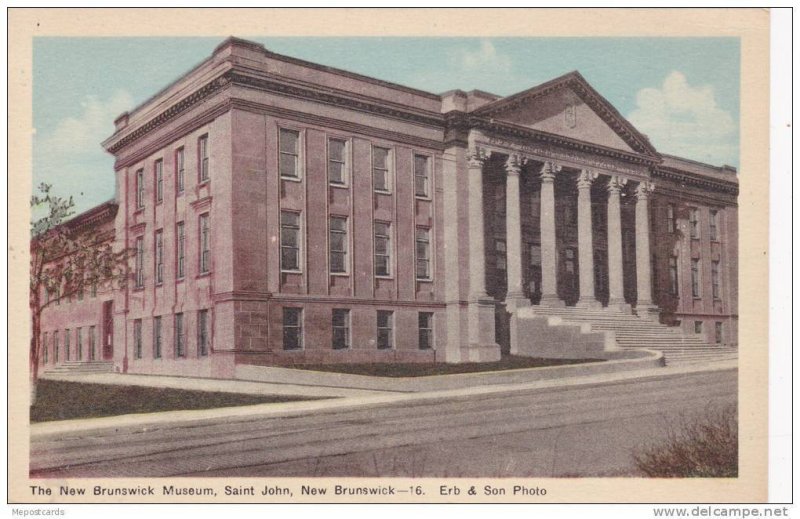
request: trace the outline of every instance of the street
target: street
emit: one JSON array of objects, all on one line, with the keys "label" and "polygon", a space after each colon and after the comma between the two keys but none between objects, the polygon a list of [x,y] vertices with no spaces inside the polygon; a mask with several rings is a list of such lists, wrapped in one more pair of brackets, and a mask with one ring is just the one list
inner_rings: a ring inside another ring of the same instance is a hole
[{"label": "street", "polygon": [[543,390],[522,390],[416,400],[288,417],[257,417],[208,422],[125,427],[118,430],[33,438],[31,446],[31,477],[80,477],[251,476],[360,477],[392,476],[403,477],[539,477],[636,476],[632,455],[633,449],[664,439],[670,425],[677,425],[683,417],[701,416],[708,410],[737,402],[737,370],[676,374],[650,379]]}]

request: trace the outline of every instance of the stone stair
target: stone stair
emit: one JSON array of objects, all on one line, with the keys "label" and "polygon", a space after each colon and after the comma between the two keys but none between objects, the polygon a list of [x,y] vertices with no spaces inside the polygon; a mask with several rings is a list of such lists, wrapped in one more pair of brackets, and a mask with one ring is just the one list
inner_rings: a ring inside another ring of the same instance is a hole
[{"label": "stone stair", "polygon": [[65,361],[54,366],[49,366],[44,372],[45,375],[51,374],[56,375],[84,374],[97,373],[109,373],[113,372],[114,363],[110,361],[89,360],[85,361]]},{"label": "stone stair", "polygon": [[613,332],[613,338],[620,349],[631,349],[644,348],[662,351],[667,364],[686,363],[696,363],[737,358],[737,349],[723,345],[706,343],[699,335],[685,334],[678,327],[672,327],[617,310],[607,308],[545,307],[535,305],[518,310],[518,317],[523,319],[527,316],[538,317],[557,318],[556,322],[567,325],[589,325],[592,331]]}]

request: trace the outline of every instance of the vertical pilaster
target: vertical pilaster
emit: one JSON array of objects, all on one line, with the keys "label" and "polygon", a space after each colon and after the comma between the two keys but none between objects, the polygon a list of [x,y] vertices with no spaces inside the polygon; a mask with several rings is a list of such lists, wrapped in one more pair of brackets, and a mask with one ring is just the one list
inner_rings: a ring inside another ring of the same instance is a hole
[{"label": "vertical pilaster", "polygon": [[577,181],[578,193],[578,247],[579,269],[579,284],[580,296],[577,304],[584,307],[601,305],[595,298],[594,271],[594,254],[592,230],[591,186],[598,173],[585,170],[581,170]]},{"label": "vertical pilaster", "polygon": [[637,283],[637,314],[641,317],[658,318],[658,309],[653,305],[651,291],[651,264],[649,214],[649,197],[654,188],[653,184],[649,182],[640,182],[636,192],[637,201],[635,211],[636,253]]},{"label": "vertical pilaster", "polygon": [[546,306],[563,306],[563,302],[559,298],[557,294],[557,263],[554,184],[555,174],[560,168],[551,162],[546,162],[541,171],[540,229],[541,249],[542,283],[542,294],[540,304]]},{"label": "vertical pilaster", "polygon": [[506,307],[507,311],[512,312],[518,307],[528,306],[529,302],[524,293],[523,286],[522,259],[522,239],[520,197],[520,184],[521,160],[519,155],[511,154],[505,164],[506,172],[506,232],[507,254],[507,284]]},{"label": "vertical pilaster", "polygon": [[618,176],[612,176],[608,182],[607,225],[609,288],[609,307],[625,308],[623,272],[623,256],[621,210],[621,190],[627,180]]}]

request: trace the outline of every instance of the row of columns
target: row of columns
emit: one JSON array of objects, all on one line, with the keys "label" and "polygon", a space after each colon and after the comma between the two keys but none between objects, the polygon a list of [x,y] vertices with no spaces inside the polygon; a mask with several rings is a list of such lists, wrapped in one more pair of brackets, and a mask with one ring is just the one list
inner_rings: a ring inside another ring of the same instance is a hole
[{"label": "row of columns", "polygon": [[[511,311],[530,304],[523,291],[522,236],[520,205],[520,173],[524,160],[520,155],[510,154],[506,163],[506,195],[507,309]],[[557,263],[555,195],[554,177],[561,167],[552,162],[545,162],[540,172],[541,182],[540,222],[542,283],[541,305],[563,305],[557,294]],[[470,299],[474,301],[486,299],[483,205],[483,165],[487,155],[473,152],[469,158],[470,206],[470,229],[482,231],[472,233],[470,241]],[[591,187],[598,173],[583,169],[578,175],[578,223],[579,305],[587,307],[602,306],[595,296],[594,275],[594,250],[592,242]],[[636,192],[635,224],[636,230],[637,308],[640,317],[654,310],[651,292],[651,273],[649,231],[649,198],[654,186],[648,182],[639,182]],[[621,205],[621,190],[628,180],[613,174],[608,182],[608,244],[609,306],[624,307]]]}]

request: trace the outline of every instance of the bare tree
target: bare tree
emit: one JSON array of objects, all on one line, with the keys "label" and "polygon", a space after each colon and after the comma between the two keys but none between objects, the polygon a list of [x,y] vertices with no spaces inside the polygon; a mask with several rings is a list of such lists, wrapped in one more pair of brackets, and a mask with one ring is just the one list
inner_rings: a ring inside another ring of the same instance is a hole
[{"label": "bare tree", "polygon": [[32,212],[46,212],[46,215],[32,221],[30,249],[30,283],[29,304],[32,322],[32,333],[29,356],[31,384],[31,403],[35,402],[42,346],[41,341],[41,321],[43,311],[61,299],[76,297],[90,291],[95,292],[100,289],[116,285],[122,288],[126,284],[130,249],[124,247],[116,252],[113,247],[113,231],[109,232],[98,225],[79,226],[67,219],[74,214],[72,197],[66,199],[53,195],[49,184],[40,184],[38,193],[31,197]]}]

